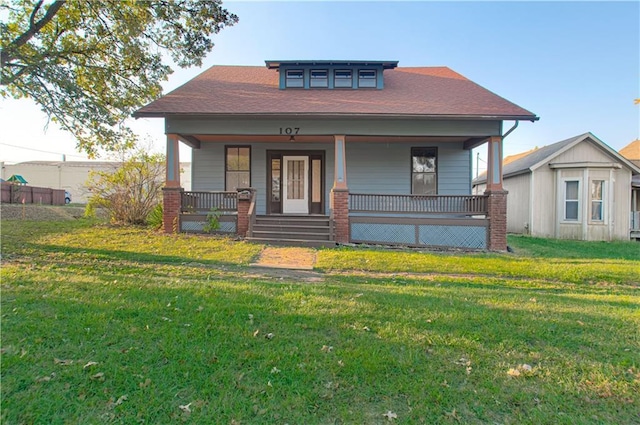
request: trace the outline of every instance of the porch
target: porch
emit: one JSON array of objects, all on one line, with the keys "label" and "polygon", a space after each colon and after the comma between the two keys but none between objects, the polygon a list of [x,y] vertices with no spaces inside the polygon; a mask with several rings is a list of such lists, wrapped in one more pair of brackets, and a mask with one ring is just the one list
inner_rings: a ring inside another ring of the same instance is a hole
[{"label": "porch", "polygon": [[[427,195],[348,194],[347,226],[349,233],[348,240],[339,240],[336,236],[336,218],[333,213],[327,216],[322,214],[306,215],[276,214],[256,215],[257,190],[246,188],[235,192],[195,191],[180,191],[180,211],[177,228],[180,232],[229,234],[264,243],[316,246],[334,246],[339,243],[356,243],[399,246],[476,249],[487,249],[489,245],[488,195]],[[207,226],[213,216],[219,226],[213,230]]]}]

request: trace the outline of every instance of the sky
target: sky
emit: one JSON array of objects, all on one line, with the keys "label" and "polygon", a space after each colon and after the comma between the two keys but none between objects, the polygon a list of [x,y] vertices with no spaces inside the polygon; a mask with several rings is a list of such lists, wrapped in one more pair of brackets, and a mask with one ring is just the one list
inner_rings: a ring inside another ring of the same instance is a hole
[{"label": "sky", "polygon": [[[214,37],[215,46],[200,68],[178,69],[163,85],[166,94],[213,65],[264,65],[264,60],[321,59],[346,60],[399,60],[399,66],[447,66],[482,86],[539,116],[537,123],[524,122],[504,140],[504,156],[543,146],[590,131],[616,151],[640,137],[640,105],[634,105],[634,98],[640,98],[640,2],[525,2],[513,1],[433,2],[423,1],[401,2],[249,2],[227,1],[224,6],[239,17],[239,23],[223,30]],[[73,137],[57,128],[30,100],[2,99],[0,103],[0,161],[11,162],[42,160],[81,160],[87,157],[76,150]],[[131,119],[132,128],[144,139],[150,141],[150,149],[165,152],[163,119]],[[485,144],[479,148],[481,172],[485,166],[486,149]],[[181,160],[190,161],[190,149],[182,146]],[[505,122],[505,132],[513,123]]]}]

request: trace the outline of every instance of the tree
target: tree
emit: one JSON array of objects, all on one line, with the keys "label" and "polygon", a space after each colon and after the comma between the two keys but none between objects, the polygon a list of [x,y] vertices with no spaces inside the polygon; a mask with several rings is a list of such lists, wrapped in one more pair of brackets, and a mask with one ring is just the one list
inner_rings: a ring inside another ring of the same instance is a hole
[{"label": "tree", "polygon": [[109,214],[111,221],[118,224],[146,224],[148,216],[157,205],[161,203],[162,189],[164,183],[165,161],[163,155],[148,153],[146,149],[137,149],[125,159],[115,171],[104,171],[92,172],[87,183],[87,187],[91,193],[88,208],[92,209],[96,207],[104,208]]},{"label": "tree", "polygon": [[198,66],[214,46],[210,36],[219,32],[223,28],[237,23],[238,17],[221,7],[221,0],[159,0],[147,1],[125,0],[63,0],[57,1],[1,0],[0,11],[8,19],[0,24],[1,53],[0,96],[33,99],[50,118],[76,137],[79,149],[94,157],[101,148],[110,151],[120,150],[122,146],[134,146],[137,138],[125,124],[125,120],[138,108],[160,96],[162,89],[160,84],[174,71],[164,62],[169,58],[180,67]]}]

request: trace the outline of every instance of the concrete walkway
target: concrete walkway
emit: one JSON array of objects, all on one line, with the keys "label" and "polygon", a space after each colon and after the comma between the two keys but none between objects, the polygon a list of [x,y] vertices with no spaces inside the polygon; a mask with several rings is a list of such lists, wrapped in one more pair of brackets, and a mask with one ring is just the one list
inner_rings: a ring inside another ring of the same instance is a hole
[{"label": "concrete walkway", "polygon": [[299,270],[312,270],[316,259],[316,252],[312,249],[300,247],[277,247],[267,246],[262,251],[257,261],[250,266]]}]

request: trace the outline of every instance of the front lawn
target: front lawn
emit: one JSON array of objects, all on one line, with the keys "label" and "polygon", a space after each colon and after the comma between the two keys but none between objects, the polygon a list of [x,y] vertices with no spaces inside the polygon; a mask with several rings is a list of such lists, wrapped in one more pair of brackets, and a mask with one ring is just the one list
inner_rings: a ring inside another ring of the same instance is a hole
[{"label": "front lawn", "polygon": [[47,223],[2,221],[2,339],[1,343],[2,423],[90,423],[333,424],[423,423],[430,424],[595,424],[640,422],[640,295],[638,291],[639,259],[538,257],[517,248],[515,254],[443,254],[353,249],[318,250],[318,267],[325,272],[315,281],[259,275],[248,266],[262,247],[226,239],[160,234],[139,229],[103,227],[91,222]]}]

